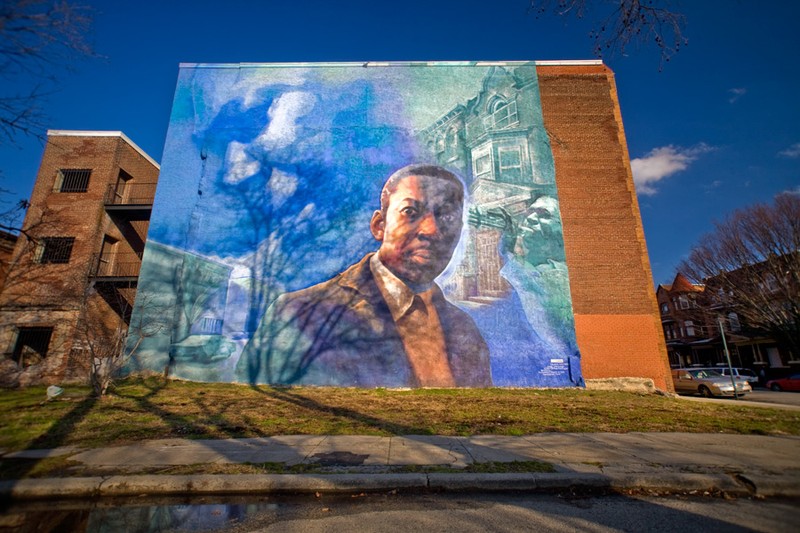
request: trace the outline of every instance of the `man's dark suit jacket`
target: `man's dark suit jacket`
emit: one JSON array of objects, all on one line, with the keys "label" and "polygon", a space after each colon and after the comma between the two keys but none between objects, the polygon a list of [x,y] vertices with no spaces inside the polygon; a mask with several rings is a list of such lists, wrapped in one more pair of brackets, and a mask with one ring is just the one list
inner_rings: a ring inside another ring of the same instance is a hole
[{"label": "man's dark suit jacket", "polygon": [[[418,386],[390,311],[378,288],[369,264],[372,254],[367,254],[361,261],[330,280],[302,290],[282,295],[269,307],[258,329],[243,351],[236,370],[239,381],[254,383],[378,387],[413,387]],[[449,361],[456,387],[479,387],[492,386],[488,349],[472,318],[446,300],[436,286],[434,300],[445,337]]]}]

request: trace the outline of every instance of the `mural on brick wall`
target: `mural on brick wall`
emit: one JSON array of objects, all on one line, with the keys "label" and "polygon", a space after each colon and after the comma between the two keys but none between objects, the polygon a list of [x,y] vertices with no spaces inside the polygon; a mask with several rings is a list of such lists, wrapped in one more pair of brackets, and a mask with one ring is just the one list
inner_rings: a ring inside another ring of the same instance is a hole
[{"label": "mural on brick wall", "polygon": [[181,66],[132,320],[131,341],[137,345],[130,369],[163,372],[189,380],[375,387],[577,386],[582,384],[552,156],[541,113],[535,64],[440,63],[416,64],[185,65]]}]

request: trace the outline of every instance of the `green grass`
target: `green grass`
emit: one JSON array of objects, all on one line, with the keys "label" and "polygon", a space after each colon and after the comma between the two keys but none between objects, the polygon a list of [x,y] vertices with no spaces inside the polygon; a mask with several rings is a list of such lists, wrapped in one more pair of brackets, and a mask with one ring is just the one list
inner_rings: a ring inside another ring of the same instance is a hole
[{"label": "green grass", "polygon": [[259,437],[288,434],[431,435],[470,435],[479,434],[522,435],[543,432],[619,432],[642,431],[715,432],[768,435],[779,434],[800,435],[800,412],[712,403],[689,402],[667,397],[575,389],[541,390],[519,389],[400,390],[374,389],[253,387],[241,385],[177,382],[153,379],[125,381],[117,385],[108,397],[93,399],[88,388],[66,387],[66,393],[54,401],[43,403],[45,387],[0,391],[0,448],[7,450],[50,448],[67,445],[90,447],[124,444],[148,439],[167,438],[226,438]]}]

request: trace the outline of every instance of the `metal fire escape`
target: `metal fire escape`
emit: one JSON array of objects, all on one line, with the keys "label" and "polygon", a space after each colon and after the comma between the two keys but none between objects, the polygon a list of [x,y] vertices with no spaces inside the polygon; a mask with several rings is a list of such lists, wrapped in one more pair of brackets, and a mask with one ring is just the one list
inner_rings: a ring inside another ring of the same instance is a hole
[{"label": "metal fire escape", "polygon": [[90,273],[90,280],[98,294],[102,296],[116,313],[129,323],[134,300],[146,237],[146,229],[151,215],[156,183],[138,183],[131,179],[120,181],[116,184],[109,185],[103,201],[106,213],[119,230],[130,249],[125,251],[118,251],[118,242],[104,241],[101,251],[92,257],[92,269]]}]

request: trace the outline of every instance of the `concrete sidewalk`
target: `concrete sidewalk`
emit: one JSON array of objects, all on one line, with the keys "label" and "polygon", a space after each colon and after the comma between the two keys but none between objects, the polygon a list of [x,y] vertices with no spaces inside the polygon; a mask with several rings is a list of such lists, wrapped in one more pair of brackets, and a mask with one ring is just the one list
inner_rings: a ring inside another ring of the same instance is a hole
[{"label": "concrete sidewalk", "polygon": [[[636,490],[800,497],[800,437],[677,433],[547,433],[516,437],[502,436],[448,437],[444,436],[285,436],[245,439],[211,440],[169,439],[143,442],[127,446],[83,450],[71,448],[4,453],[3,459],[30,459],[65,456],[92,472],[92,476],[0,482],[0,497],[18,499],[58,497],[125,496],[148,494],[236,494],[262,492],[344,491],[411,489],[429,490]],[[181,465],[232,464],[240,463],[271,463],[281,465],[310,465],[313,473],[300,474],[196,475],[162,475],[142,474]],[[538,461],[553,464],[556,473],[471,473],[458,471],[474,463],[507,463],[516,461]]]}]

